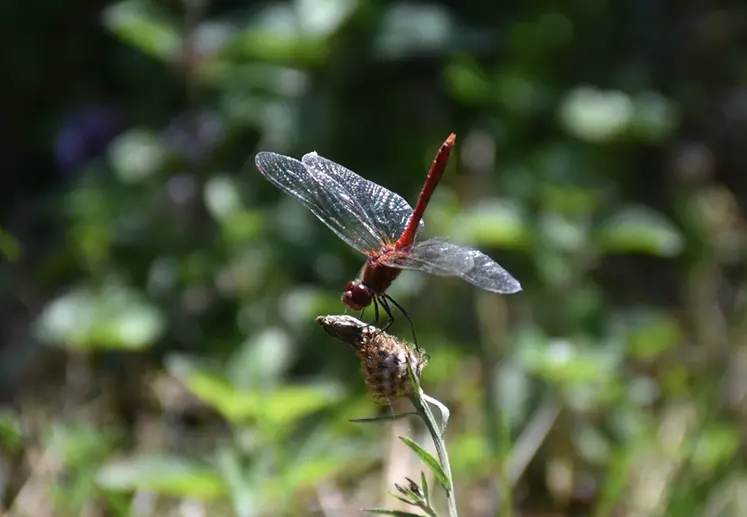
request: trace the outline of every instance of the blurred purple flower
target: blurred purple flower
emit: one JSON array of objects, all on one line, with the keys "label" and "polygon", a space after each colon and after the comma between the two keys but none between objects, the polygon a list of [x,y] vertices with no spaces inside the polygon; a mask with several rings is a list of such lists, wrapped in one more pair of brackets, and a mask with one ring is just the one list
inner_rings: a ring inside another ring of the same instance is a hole
[{"label": "blurred purple flower", "polygon": [[55,137],[54,146],[54,156],[56,164],[67,172],[77,169],[90,159],[103,155],[108,145],[122,130],[121,118],[117,111],[109,107],[100,105],[90,105],[75,110],[65,121],[62,127]]}]

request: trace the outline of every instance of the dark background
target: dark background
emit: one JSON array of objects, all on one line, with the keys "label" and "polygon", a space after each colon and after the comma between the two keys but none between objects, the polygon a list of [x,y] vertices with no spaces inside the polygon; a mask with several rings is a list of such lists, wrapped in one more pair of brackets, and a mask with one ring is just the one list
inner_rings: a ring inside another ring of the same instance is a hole
[{"label": "dark background", "polygon": [[[422,386],[453,411],[447,437],[462,515],[718,516],[744,514],[747,350],[745,197],[747,193],[747,11],[741,2],[374,2],[361,0],[273,2],[185,1],[74,2],[4,2],[0,9],[2,115],[0,119],[0,286],[0,508],[12,516],[195,515],[357,515],[362,507],[395,505],[385,491],[420,471],[395,435],[422,431],[349,423],[379,411],[365,391],[354,354],[313,323],[316,315],[341,313],[340,291],[363,264],[358,256],[300,205],[264,181],[252,163],[257,150],[271,150],[296,157],[314,150],[415,202],[430,161],[449,132],[457,133],[456,151],[426,215],[426,232],[483,249],[521,281],[523,292],[501,298],[459,281],[405,272],[389,291],[407,309],[431,358]],[[401,317],[391,331],[406,338],[410,331]]]}]

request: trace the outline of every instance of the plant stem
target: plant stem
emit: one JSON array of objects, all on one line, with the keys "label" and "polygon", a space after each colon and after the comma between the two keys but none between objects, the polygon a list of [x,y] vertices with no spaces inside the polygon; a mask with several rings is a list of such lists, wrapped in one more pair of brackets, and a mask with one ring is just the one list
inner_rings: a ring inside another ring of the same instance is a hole
[{"label": "plant stem", "polygon": [[435,446],[440,463],[448,481],[448,487],[446,487],[446,493],[449,517],[458,517],[453,480],[447,451],[443,436],[445,429],[445,421],[443,428],[438,427],[432,412],[426,399],[432,399],[423,393],[421,388],[418,393],[411,396],[412,401],[418,414],[422,419],[427,427]]}]

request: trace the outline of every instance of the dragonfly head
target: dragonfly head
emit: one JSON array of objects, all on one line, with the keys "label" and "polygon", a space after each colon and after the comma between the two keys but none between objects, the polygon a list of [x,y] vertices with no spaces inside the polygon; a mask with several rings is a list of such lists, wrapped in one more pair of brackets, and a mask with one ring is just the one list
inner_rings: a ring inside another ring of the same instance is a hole
[{"label": "dragonfly head", "polygon": [[349,307],[354,310],[361,310],[371,304],[373,299],[374,295],[370,288],[359,281],[350,281],[346,283],[342,297],[342,301]]}]

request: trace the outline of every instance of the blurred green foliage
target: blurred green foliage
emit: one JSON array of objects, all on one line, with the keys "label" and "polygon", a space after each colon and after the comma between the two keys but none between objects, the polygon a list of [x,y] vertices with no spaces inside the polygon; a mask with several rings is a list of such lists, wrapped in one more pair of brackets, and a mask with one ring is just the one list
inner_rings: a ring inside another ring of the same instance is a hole
[{"label": "blurred green foliage", "polygon": [[[388,475],[419,477],[417,471],[398,470],[393,459],[411,453],[382,427],[353,425],[348,420],[376,412],[363,387],[354,355],[315,327],[315,315],[341,312],[340,288],[358,272],[363,261],[301,206],[266,183],[252,163],[258,149],[298,156],[313,150],[414,201],[430,161],[446,135],[457,132],[457,150],[426,215],[426,233],[480,247],[520,279],[525,291],[510,297],[487,295],[460,281],[404,272],[389,292],[406,307],[431,358],[423,379],[425,389],[450,406],[453,415],[447,437],[462,515],[514,515],[718,516],[747,514],[745,462],[747,339],[744,133],[747,128],[745,10],[735,3],[581,2],[532,3],[317,0],[234,2],[129,0],[105,5],[78,0],[35,11],[30,4],[8,2],[0,27],[15,57],[8,64],[3,213],[0,235],[2,297],[0,358],[0,500],[8,515],[240,515],[356,515],[360,508],[387,505],[380,497]],[[398,320],[392,331],[407,337],[407,323]]]}]

